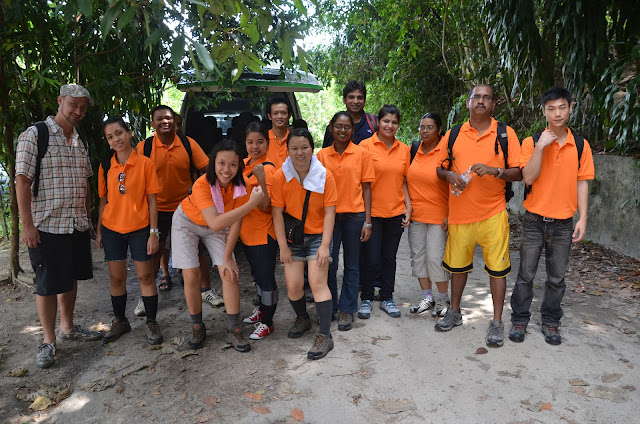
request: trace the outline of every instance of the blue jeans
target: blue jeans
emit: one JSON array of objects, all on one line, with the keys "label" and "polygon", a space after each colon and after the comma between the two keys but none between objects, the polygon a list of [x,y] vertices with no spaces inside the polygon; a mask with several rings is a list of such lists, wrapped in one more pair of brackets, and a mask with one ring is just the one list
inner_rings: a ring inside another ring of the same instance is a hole
[{"label": "blue jeans", "polygon": [[396,256],[400,240],[403,232],[402,223],[403,215],[389,218],[384,218],[372,217],[372,223],[373,227],[371,237],[364,247],[367,261],[367,265],[364,271],[364,282],[361,295],[361,300],[373,300],[374,296],[374,283],[376,279],[376,272],[378,264],[381,264],[382,270],[382,274],[380,296],[381,301],[393,299],[393,295],[395,283],[396,261]]},{"label": "blue jeans", "polygon": [[[360,277],[360,265],[359,261],[361,248],[360,236],[365,217],[364,213],[339,213],[335,215],[335,221],[333,233],[331,255],[333,261],[329,268],[328,279],[328,285],[332,295],[333,303],[333,313],[339,311],[351,314],[357,312],[357,303]],[[344,270],[342,286],[338,303],[337,282],[337,275],[340,247],[341,243],[343,247]]]},{"label": "blue jeans", "polygon": [[530,308],[533,297],[533,281],[535,277],[541,252],[544,246],[546,262],[546,279],[544,293],[540,310],[542,323],[558,326],[563,315],[561,304],[566,285],[564,278],[568,264],[573,230],[572,218],[561,220],[546,221],[540,216],[526,211],[523,220],[522,235],[520,249],[520,261],[518,275],[511,298],[512,318],[512,323],[528,323],[531,317]]}]

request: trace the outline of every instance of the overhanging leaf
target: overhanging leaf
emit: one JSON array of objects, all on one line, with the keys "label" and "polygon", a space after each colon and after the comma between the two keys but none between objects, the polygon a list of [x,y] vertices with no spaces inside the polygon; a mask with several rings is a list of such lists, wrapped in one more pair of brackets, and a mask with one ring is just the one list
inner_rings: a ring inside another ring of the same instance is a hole
[{"label": "overhanging leaf", "polygon": [[215,68],[211,56],[205,47],[200,43],[196,41],[194,44],[198,58],[207,71],[211,71]]}]

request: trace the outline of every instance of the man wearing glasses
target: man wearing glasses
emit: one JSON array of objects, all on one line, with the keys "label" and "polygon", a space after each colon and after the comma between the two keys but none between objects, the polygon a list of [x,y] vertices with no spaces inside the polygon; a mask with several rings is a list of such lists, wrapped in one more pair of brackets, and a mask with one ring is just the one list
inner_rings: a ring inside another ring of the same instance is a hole
[{"label": "man wearing glasses", "polygon": [[[508,167],[505,167],[505,158],[498,139],[501,135],[498,122],[491,117],[495,104],[493,88],[482,83],[472,89],[467,104],[470,114],[470,120],[461,126],[450,156],[444,148],[439,158],[444,163],[451,161],[451,169],[441,167],[437,169],[437,176],[451,185],[453,195],[449,194],[449,236],[443,261],[443,267],[452,273],[451,284],[451,307],[435,327],[437,331],[448,331],[462,323],[460,304],[468,273],[472,270],[475,245],[479,244],[482,248],[485,261],[485,271],[489,274],[494,313],[487,332],[486,343],[493,348],[504,344],[504,325],[501,319],[506,289],[506,276],[511,270],[509,251],[509,224],[506,210],[505,185],[507,181],[518,181],[522,179],[520,168],[520,145],[516,134],[512,128],[506,126],[506,135],[508,139]],[[444,137],[443,143],[448,144],[452,129]]]},{"label": "man wearing glasses", "polygon": [[[68,83],[60,88],[57,114],[46,119],[45,137],[39,139],[37,125],[42,128],[42,122],[30,127],[18,137],[16,159],[16,192],[22,223],[22,239],[29,249],[29,256],[36,275],[36,304],[45,339],[39,344],[36,362],[41,369],[54,365],[56,349],[56,337],[63,339],[92,341],[102,339],[102,333],[87,330],[72,323],[77,291],[77,280],[93,279],[90,237],[93,230],[90,217],[90,193],[88,179],[92,174],[88,152],[75,127],[84,118],[88,106],[95,104],[88,91],[82,86]],[[55,326],[58,303],[60,307],[60,328],[55,332]],[[38,160],[39,145],[43,146],[43,139],[46,147],[46,154]],[[39,164],[39,178],[35,178]]]}]

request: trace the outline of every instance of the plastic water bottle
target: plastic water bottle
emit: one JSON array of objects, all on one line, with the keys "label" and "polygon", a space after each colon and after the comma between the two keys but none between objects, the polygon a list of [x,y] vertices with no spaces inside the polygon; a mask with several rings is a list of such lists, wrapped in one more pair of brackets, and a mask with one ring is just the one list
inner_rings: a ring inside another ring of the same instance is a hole
[{"label": "plastic water bottle", "polygon": [[[471,166],[470,168],[460,175],[460,177],[464,180],[466,184],[468,184],[472,177],[472,176]],[[452,187],[451,193],[457,196],[459,196],[462,192],[461,188],[456,187]]]}]

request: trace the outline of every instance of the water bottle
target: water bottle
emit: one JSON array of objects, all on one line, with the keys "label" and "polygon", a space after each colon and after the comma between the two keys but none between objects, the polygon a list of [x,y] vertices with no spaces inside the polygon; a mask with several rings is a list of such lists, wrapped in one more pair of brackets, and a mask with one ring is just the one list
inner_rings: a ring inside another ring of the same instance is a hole
[{"label": "water bottle", "polygon": [[[464,180],[466,184],[468,184],[472,177],[472,176],[471,166],[470,168],[460,175],[460,177]],[[461,188],[456,187],[452,187],[451,193],[457,196],[459,196],[462,192]]]}]

